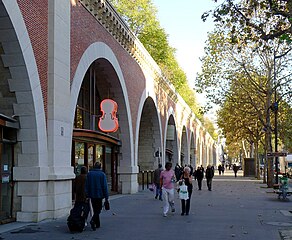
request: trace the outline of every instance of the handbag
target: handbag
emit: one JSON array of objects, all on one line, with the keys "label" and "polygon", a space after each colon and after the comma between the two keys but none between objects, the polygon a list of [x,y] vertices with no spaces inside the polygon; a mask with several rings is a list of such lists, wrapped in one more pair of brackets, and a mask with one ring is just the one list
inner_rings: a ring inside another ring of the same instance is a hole
[{"label": "handbag", "polygon": [[188,190],[186,185],[184,184],[180,186],[179,189],[179,197],[181,200],[185,200],[189,199],[188,194]]},{"label": "handbag", "polygon": [[105,210],[110,210],[110,205],[108,200],[105,200],[104,205]]}]

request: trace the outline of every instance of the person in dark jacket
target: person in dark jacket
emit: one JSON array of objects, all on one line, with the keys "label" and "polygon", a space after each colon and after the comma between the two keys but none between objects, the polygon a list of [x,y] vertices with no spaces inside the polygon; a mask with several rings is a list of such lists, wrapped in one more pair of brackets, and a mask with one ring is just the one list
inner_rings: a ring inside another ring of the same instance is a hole
[{"label": "person in dark jacket", "polygon": [[207,167],[205,176],[206,176],[208,190],[211,191],[212,189],[212,179],[214,176],[214,171],[213,167],[210,166],[212,165],[208,165]]},{"label": "person in dark jacket", "polygon": [[96,231],[95,230],[100,227],[100,220],[99,216],[102,209],[103,201],[103,200],[108,201],[109,194],[108,193],[108,189],[106,177],[105,173],[101,170],[101,164],[100,162],[96,162],[93,169],[89,171],[87,175],[86,182],[85,186],[86,196],[91,199],[92,206],[93,210],[94,213],[90,222],[92,230]]},{"label": "person in dark jacket", "polygon": [[240,167],[236,166],[236,164],[233,164],[233,169],[235,177],[237,177],[237,173],[239,168]]},{"label": "person in dark jacket", "polygon": [[202,181],[204,176],[204,172],[202,168],[203,167],[198,167],[196,171],[195,169],[194,176],[195,180],[197,180],[198,184],[198,190],[201,190],[202,188]]},{"label": "person in dark jacket", "polygon": [[160,187],[160,173],[163,171],[162,164],[158,164],[158,168],[156,170],[155,168],[154,175],[154,181],[153,181],[155,185],[156,189],[156,192],[155,199],[157,199],[159,195],[159,200],[163,201],[162,200],[162,189]]},{"label": "person in dark jacket", "polygon": [[182,172],[183,169],[182,169],[178,163],[177,162],[174,170],[175,172],[175,176],[177,180],[177,181],[181,178]]},{"label": "person in dark jacket", "polygon": [[[85,226],[87,226],[87,220],[89,212],[89,205],[87,197],[86,198],[85,186],[87,174],[87,168],[86,166],[82,166],[80,170],[80,175],[76,176],[73,187],[73,191],[75,195],[75,200],[74,207],[75,211],[73,210],[71,211],[81,213],[82,211],[82,216],[85,221]],[[76,226],[76,221],[75,214],[72,215],[74,216],[69,216],[70,222]],[[77,219],[80,220],[80,218]]]},{"label": "person in dark jacket", "polygon": [[75,195],[75,205],[82,204],[85,202],[86,202],[87,196],[86,198],[85,187],[87,172],[87,168],[86,166],[82,166],[81,169],[81,174],[76,177],[75,180],[75,185],[74,189]]}]

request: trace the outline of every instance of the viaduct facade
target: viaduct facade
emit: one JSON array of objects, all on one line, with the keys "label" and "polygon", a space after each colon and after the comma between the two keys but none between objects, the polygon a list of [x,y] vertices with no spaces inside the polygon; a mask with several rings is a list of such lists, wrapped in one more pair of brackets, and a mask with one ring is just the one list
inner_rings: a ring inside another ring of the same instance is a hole
[{"label": "viaduct facade", "polygon": [[[154,170],[159,163],[170,161],[181,165],[190,164],[195,167],[199,165],[216,164],[216,144],[190,109],[163,75],[155,62],[122,20],[110,4],[101,0],[81,0],[74,6],[67,0],[44,0],[40,1],[20,0],[0,0],[0,151],[1,177],[2,181],[0,191],[0,221],[39,221],[50,218],[57,218],[68,214],[74,198],[74,178],[80,171],[80,167],[84,165],[90,169],[95,161],[101,161],[109,183],[110,190],[114,193],[132,194],[139,190],[139,171]],[[115,132],[105,131],[99,124],[101,120],[110,117],[118,126]],[[109,108],[105,109],[100,105],[105,99],[116,102]]]}]

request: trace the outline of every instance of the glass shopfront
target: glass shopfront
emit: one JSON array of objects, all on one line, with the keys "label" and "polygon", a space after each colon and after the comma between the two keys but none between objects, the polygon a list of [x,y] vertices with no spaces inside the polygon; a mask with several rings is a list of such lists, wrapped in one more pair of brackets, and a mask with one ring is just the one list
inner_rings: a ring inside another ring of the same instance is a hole
[{"label": "glass shopfront", "polygon": [[[75,173],[77,177],[80,174],[82,166],[86,166],[88,170],[92,169],[95,162],[102,162],[102,169],[105,173],[107,177],[108,187],[112,194],[116,193],[118,192],[117,179],[117,146],[114,144],[110,144],[105,142],[101,143],[96,142],[95,139],[84,136],[85,134],[80,138],[80,132],[76,132],[73,139],[72,150],[73,151],[72,158],[72,164],[75,168]],[[96,132],[91,134],[98,135]]]},{"label": "glass shopfront", "polygon": [[[75,115],[72,144],[72,166],[74,166],[76,176],[80,174],[82,166],[86,166],[88,170],[92,169],[94,163],[98,161],[102,163],[102,168],[107,177],[109,190],[113,193],[118,192],[118,177],[117,173],[119,145],[121,145],[119,139],[115,137],[116,134],[102,132],[98,125],[98,121],[102,114],[100,107],[102,100],[99,91],[100,84],[97,84],[97,78],[100,78],[101,76],[97,67],[98,64],[93,63],[88,70],[83,80],[78,97]],[[74,188],[74,180],[73,182],[73,190]],[[73,200],[74,198],[74,192],[73,194]]]}]

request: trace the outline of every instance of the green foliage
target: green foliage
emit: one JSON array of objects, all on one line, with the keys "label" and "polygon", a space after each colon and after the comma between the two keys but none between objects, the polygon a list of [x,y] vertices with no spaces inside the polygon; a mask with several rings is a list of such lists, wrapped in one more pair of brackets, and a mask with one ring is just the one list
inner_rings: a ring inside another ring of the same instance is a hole
[{"label": "green foliage", "polygon": [[149,53],[160,67],[164,75],[174,86],[176,90],[182,97],[199,119],[203,122],[203,113],[199,104],[197,103],[195,93],[189,86],[186,75],[179,65],[175,57],[175,49],[169,45],[168,36],[165,31],[160,25],[159,21],[157,19],[157,10],[151,0],[110,0],[118,12],[136,35]]},{"label": "green foliage", "polygon": [[218,134],[214,126],[214,124],[209,118],[205,117],[204,120],[204,126],[207,130],[209,134],[210,134],[213,139],[217,139],[218,138]]},{"label": "green foliage", "polygon": [[207,11],[201,17],[204,22],[212,14],[214,21],[220,23],[220,25],[228,25],[233,26],[233,37],[237,42],[241,42],[241,44],[246,44],[251,41],[257,42],[273,40],[279,38],[291,43],[292,35],[292,30],[291,26],[292,20],[292,4],[291,0],[284,1],[280,0],[260,0],[238,1],[226,0],[215,9],[212,11]]},{"label": "green foliage", "polygon": [[279,104],[278,127],[279,137],[285,150],[286,150],[291,153],[292,151],[292,109],[290,105],[285,102],[281,102],[280,106]]},{"label": "green foliage", "polygon": [[135,35],[139,37],[142,32],[143,32],[145,28],[147,29],[153,25],[157,25],[157,17],[156,19],[157,10],[155,6],[153,4],[151,0],[112,0],[108,2],[111,2],[127,24],[134,33]]},{"label": "green foliage", "polygon": [[[200,91],[205,93],[210,101],[221,106],[221,108],[218,113],[218,126],[223,129],[223,132],[227,139],[227,143],[238,147],[239,149],[241,141],[246,141],[250,142],[261,141],[264,145],[263,136],[263,129],[267,129],[271,132],[275,126],[274,118],[270,118],[271,112],[271,106],[275,98],[276,92],[276,101],[280,103],[280,109],[283,104],[291,105],[291,78],[292,74],[291,69],[291,57],[290,46],[277,40],[264,44],[260,45],[256,42],[250,41],[247,45],[234,41],[233,36],[234,27],[228,25],[217,26],[217,30],[209,34],[209,36],[205,50],[205,55],[202,59],[202,72],[196,80],[196,86]],[[284,113],[283,109],[279,111],[278,129],[280,138],[285,147],[289,149],[289,142],[292,136],[290,131],[291,127],[288,112]],[[274,73],[274,63],[275,65],[275,76]]]}]

